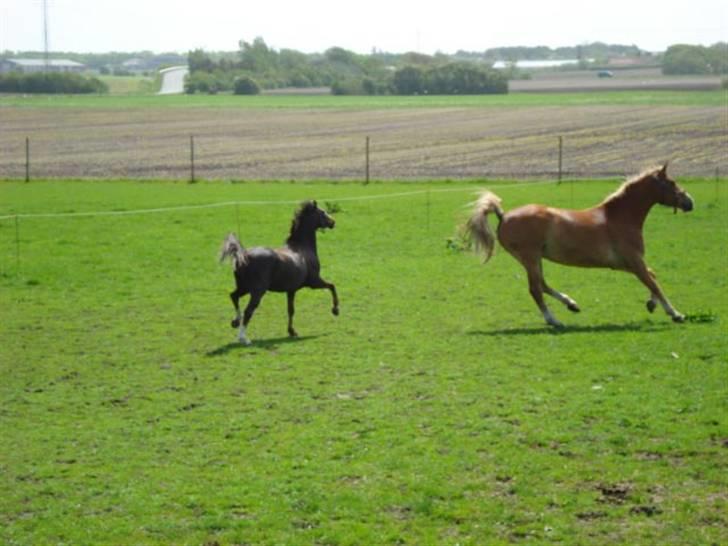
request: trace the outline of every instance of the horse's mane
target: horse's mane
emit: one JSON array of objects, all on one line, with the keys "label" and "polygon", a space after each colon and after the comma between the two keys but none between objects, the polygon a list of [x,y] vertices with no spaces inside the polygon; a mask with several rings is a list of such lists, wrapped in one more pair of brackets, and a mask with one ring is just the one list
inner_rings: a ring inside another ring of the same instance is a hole
[{"label": "horse's mane", "polygon": [[638,184],[647,178],[656,176],[663,167],[659,166],[647,168],[640,173],[622,183],[616,191],[606,197],[602,202],[602,204],[618,199],[623,196],[634,186]]},{"label": "horse's mane", "polygon": [[317,208],[316,202],[312,201],[303,201],[299,206],[294,215],[292,222],[288,239],[289,241],[294,238],[298,231],[302,218]]}]

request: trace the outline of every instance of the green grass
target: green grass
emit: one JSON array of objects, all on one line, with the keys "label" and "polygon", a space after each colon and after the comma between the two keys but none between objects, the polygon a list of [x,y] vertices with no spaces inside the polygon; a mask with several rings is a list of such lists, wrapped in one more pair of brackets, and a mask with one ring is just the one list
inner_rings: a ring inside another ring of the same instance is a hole
[{"label": "green grass", "polygon": [[123,95],[123,96],[144,94],[145,93],[153,94],[158,90],[159,84],[154,78],[138,75],[132,76],[98,76],[99,79],[108,85],[109,89],[109,95],[114,96]]},{"label": "green grass", "polygon": [[[624,273],[545,265],[549,283],[576,298],[583,312],[574,316],[554,302],[551,307],[568,328],[548,330],[528,295],[523,270],[502,250],[487,264],[446,244],[476,188],[488,184],[503,198],[506,209],[531,201],[576,208],[599,202],[618,182],[520,186],[491,183],[416,184],[162,183],[79,181],[0,183],[0,215],[129,210],[253,200],[290,201],[313,197],[339,206],[336,229],[319,237],[323,277],[338,285],[342,316],[332,317],[328,292],[301,291],[297,300],[297,341],[286,338],[285,297],[268,293],[251,323],[252,348],[236,345],[228,292],[234,287],[229,265],[219,266],[215,257],[225,233],[240,230],[245,245],[279,244],[287,232],[294,204],[245,205],[118,216],[34,217],[0,220],[0,430],[0,541],[4,544],[515,544],[719,544],[728,542],[727,494],[728,478],[727,361],[726,193],[714,181],[683,180],[698,205],[690,215],[654,208],[646,224],[647,257],[673,304],[692,320],[678,326],[662,313],[647,314],[644,287]],[[387,194],[388,198],[348,200]]]},{"label": "green grass", "polygon": [[279,108],[332,109],[435,108],[506,107],[619,105],[680,106],[725,106],[727,94],[725,90],[715,91],[627,91],[556,93],[513,93],[505,95],[451,96],[429,96],[411,97],[389,96],[368,97],[354,96],[281,96],[181,95],[167,96],[141,95],[49,96],[28,96],[0,95],[0,106],[66,108],[146,108],[171,107],[275,109]]}]

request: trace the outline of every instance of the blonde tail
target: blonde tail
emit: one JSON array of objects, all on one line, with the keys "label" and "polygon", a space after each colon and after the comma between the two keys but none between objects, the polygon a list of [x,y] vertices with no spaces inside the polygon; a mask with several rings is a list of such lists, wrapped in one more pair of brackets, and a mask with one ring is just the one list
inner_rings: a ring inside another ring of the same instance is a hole
[{"label": "blonde tail", "polygon": [[473,243],[476,252],[481,252],[484,256],[484,264],[490,259],[494,250],[496,237],[488,222],[487,217],[488,213],[495,212],[500,222],[504,215],[501,205],[501,199],[496,195],[489,191],[483,191],[475,203],[472,214],[464,226],[466,234]]},{"label": "blonde tail", "polygon": [[230,258],[232,262],[234,270],[242,267],[247,264],[247,256],[244,248],[235,235],[231,233],[225,238],[220,254],[220,262],[224,261],[226,258]]}]

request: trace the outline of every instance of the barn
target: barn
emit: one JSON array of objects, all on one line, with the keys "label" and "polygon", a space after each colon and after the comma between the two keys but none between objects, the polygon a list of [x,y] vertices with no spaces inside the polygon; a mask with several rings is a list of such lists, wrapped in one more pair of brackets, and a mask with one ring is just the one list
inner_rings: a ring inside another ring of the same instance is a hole
[{"label": "barn", "polygon": [[66,59],[53,59],[47,61],[43,59],[23,59],[17,58],[15,59],[6,59],[0,60],[0,73],[15,72],[29,73],[44,72],[71,72],[80,73],[88,69],[84,64],[74,61]]}]

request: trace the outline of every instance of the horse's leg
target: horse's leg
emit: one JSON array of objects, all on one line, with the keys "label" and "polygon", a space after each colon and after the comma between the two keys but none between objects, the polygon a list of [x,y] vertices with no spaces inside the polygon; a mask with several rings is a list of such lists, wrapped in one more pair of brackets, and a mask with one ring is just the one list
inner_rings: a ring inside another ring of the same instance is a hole
[{"label": "horse's leg", "polygon": [[547,284],[544,277],[542,268],[540,268],[541,279],[542,283],[542,290],[562,303],[572,312],[580,312],[580,309],[577,303],[571,297],[552,288]]},{"label": "horse's leg", "polygon": [[236,313],[235,318],[231,322],[231,326],[236,329],[240,324],[241,317],[239,305],[239,300],[244,293],[237,288],[230,293],[230,297],[234,306]]},{"label": "horse's leg", "polygon": [[529,291],[532,297],[541,311],[544,318],[549,325],[557,327],[563,327],[563,324],[554,317],[545,303],[543,297],[543,285],[545,284],[542,276],[540,258],[530,259],[526,259],[519,257],[527,272],[529,285]]},{"label": "horse's leg", "polygon": [[250,293],[250,299],[244,311],[242,325],[241,323],[238,338],[240,342],[246,345],[252,344],[246,334],[247,325],[250,321],[255,310],[258,306],[264,293],[256,291]]},{"label": "horse's leg", "polygon": [[[650,297],[646,303],[646,305],[648,312],[653,313],[656,307],[658,301],[654,294],[655,293],[650,292]],[[653,281],[656,281],[656,277],[653,271],[649,268],[647,268],[649,274]]]},{"label": "horse's leg", "polygon": [[337,317],[339,313],[339,303],[335,285],[326,281],[319,277],[309,284],[309,286],[314,289],[320,289],[324,288],[328,289],[331,293],[333,302],[332,313]]},{"label": "horse's leg", "polygon": [[638,278],[650,291],[651,296],[647,303],[648,310],[654,309],[655,301],[659,302],[667,314],[672,317],[672,320],[676,322],[684,322],[685,316],[679,312],[671,305],[669,301],[664,295],[657,281],[654,273],[641,261],[629,270],[635,274]]},{"label": "horse's leg", "polygon": [[293,337],[297,337],[297,333],[293,327],[293,318],[295,311],[294,305],[295,295],[295,291],[290,291],[287,293],[288,315],[288,332],[289,336]]}]

